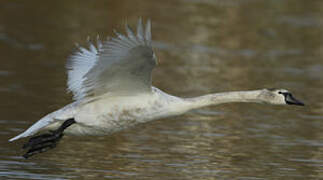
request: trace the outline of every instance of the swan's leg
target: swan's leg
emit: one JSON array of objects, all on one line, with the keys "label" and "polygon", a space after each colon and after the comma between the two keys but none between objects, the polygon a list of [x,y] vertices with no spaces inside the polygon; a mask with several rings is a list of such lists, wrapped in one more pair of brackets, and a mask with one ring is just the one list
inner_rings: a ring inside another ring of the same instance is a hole
[{"label": "swan's leg", "polygon": [[28,149],[28,151],[22,156],[26,159],[33,155],[44,152],[55,147],[59,141],[63,136],[64,135],[63,132],[66,128],[75,123],[74,117],[65,121],[64,122],[57,130],[51,131],[48,133],[43,134],[30,138],[28,142],[27,143],[23,145],[23,149]]}]

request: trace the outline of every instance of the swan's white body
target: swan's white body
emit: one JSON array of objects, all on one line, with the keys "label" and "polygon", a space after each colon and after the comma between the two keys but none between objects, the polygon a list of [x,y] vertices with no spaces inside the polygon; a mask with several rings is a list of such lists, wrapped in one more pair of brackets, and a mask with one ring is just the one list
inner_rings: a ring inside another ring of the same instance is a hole
[{"label": "swan's white body", "polygon": [[81,104],[83,103],[75,102],[66,106],[59,110],[49,114],[40,120],[26,131],[20,135],[10,140],[11,141],[24,137],[29,136],[39,131],[46,130],[52,130],[58,128],[66,119],[73,118],[77,119],[77,123],[66,129],[64,132],[68,134],[79,135],[106,135],[132,126],[137,124],[164,117],[182,114],[188,110],[190,102],[167,94],[153,87],[151,93],[141,94],[134,96],[106,97],[95,101],[96,102]]},{"label": "swan's white body", "polygon": [[68,66],[68,89],[74,93],[75,102],[45,116],[21,134],[9,140],[12,141],[25,137],[33,135],[41,131],[57,129],[65,120],[73,118],[76,123],[67,128],[64,132],[68,134],[81,135],[104,135],[113,133],[140,123],[171,116],[179,115],[193,109],[211,105],[234,102],[251,102],[277,104],[286,104],[284,96],[280,94],[288,91],[284,90],[268,90],[242,91],[211,94],[193,98],[181,98],[170,95],[156,88],[151,86],[151,72],[157,62],[151,46],[151,32],[150,22],[148,21],[144,30],[141,20],[139,20],[136,35],[127,27],[127,36],[116,33],[118,37],[102,43],[99,40],[96,48],[91,43],[89,50],[83,48],[71,57]]}]

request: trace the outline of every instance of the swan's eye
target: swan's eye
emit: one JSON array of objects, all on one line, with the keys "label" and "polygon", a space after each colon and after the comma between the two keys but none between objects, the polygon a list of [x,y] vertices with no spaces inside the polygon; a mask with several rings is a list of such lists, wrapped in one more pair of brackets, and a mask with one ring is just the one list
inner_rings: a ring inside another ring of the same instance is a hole
[{"label": "swan's eye", "polygon": [[278,93],[279,94],[283,94],[280,90]]}]

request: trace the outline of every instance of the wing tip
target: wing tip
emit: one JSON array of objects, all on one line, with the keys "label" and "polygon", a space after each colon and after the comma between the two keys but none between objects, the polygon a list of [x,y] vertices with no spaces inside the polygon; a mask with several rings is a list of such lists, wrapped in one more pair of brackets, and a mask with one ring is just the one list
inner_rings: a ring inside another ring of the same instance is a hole
[{"label": "wing tip", "polygon": [[[135,42],[140,41],[146,45],[151,46],[151,40],[152,42],[151,33],[151,20],[152,19],[148,18],[144,27],[143,18],[139,16],[137,24],[137,28],[136,35],[135,34],[131,27],[128,25],[127,20],[125,23],[126,37]],[[120,37],[125,35],[123,35],[114,30],[114,32],[117,36],[120,40],[121,39]]]},{"label": "wing tip", "polygon": [[142,19],[143,18],[139,17],[137,25],[137,38],[142,41],[144,41],[144,33],[143,28]]},{"label": "wing tip", "polygon": [[145,34],[145,38],[146,40],[149,44],[150,45],[152,40],[151,39],[151,22],[150,17],[147,21],[146,25]]}]

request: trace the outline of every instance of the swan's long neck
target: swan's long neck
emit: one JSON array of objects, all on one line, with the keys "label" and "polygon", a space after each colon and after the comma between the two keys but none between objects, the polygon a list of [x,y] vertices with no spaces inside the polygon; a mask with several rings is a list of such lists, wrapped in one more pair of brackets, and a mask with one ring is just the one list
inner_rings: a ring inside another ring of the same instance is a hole
[{"label": "swan's long neck", "polygon": [[259,96],[262,90],[254,90],[252,91],[239,91],[227,92],[211,94],[206,95],[192,98],[186,98],[185,100],[189,103],[190,109],[193,109],[212,105],[216,105],[220,104],[238,102],[253,102],[260,103],[264,102],[259,98]]}]

